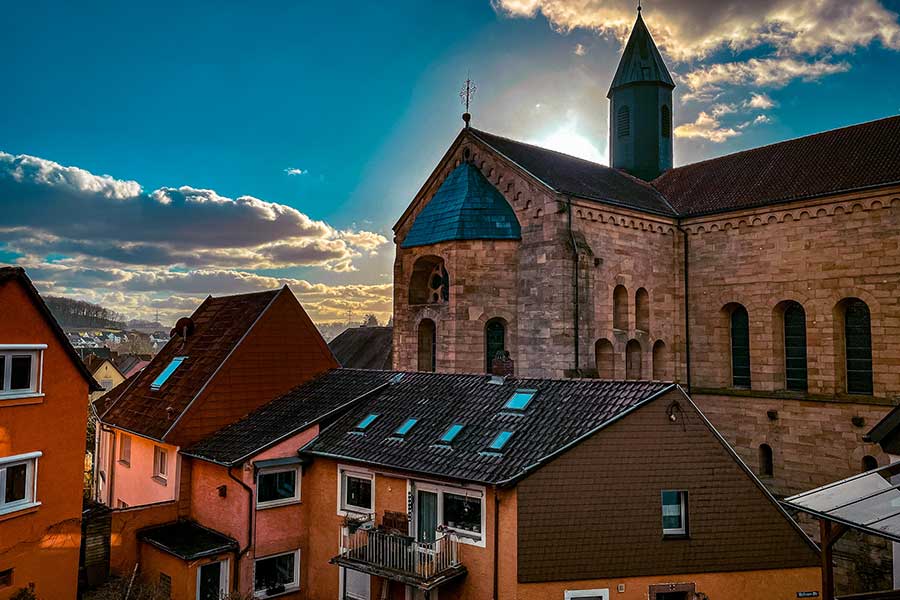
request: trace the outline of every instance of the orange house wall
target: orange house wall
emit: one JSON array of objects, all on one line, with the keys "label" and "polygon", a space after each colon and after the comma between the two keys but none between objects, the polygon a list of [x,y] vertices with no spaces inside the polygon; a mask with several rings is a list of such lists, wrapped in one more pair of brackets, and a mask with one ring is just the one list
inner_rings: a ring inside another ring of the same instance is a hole
[{"label": "orange house wall", "polygon": [[[147,583],[155,585],[159,583],[160,574],[163,573],[171,577],[171,600],[192,600],[196,599],[198,569],[205,564],[212,562],[229,559],[229,586],[233,581],[233,573],[230,569],[233,565],[233,553],[225,553],[192,561],[186,561],[158,549],[148,544],[142,544],[140,549],[141,579]],[[289,596],[280,596],[286,598]]]},{"label": "orange house wall", "polygon": [[277,297],[222,366],[219,372],[166,437],[166,441],[184,446],[199,440],[246,415],[251,411],[329,369],[340,366],[310,319],[292,293],[285,291]]},{"label": "orange house wall", "polygon": [[34,582],[38,596],[58,600],[73,600],[76,596],[80,538],[80,525],[88,393],[88,385],[47,322],[17,280],[0,285],[0,304],[4,318],[0,319],[0,344],[48,344],[43,354],[43,397],[31,400],[0,400],[0,457],[36,451],[44,452],[38,463],[37,499],[42,506],[0,516],[0,570],[14,568],[13,586],[0,589],[0,600],[5,600],[30,582]]},{"label": "orange house wall", "polygon": [[110,555],[110,573],[119,574],[130,573],[139,559],[139,544],[137,540],[137,532],[144,528],[174,521],[178,518],[178,506],[174,501],[156,505],[133,508],[113,510],[111,518]]}]

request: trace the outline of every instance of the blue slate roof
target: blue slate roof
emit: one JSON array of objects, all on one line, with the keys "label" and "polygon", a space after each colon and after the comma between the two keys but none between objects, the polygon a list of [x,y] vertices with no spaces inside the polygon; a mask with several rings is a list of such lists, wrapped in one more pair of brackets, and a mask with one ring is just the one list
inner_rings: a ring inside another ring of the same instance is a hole
[{"label": "blue slate roof", "polygon": [[513,210],[502,195],[484,176],[476,166],[464,161],[451,172],[431,199],[419,213],[400,247],[407,248],[452,240],[521,239],[521,229]]}]

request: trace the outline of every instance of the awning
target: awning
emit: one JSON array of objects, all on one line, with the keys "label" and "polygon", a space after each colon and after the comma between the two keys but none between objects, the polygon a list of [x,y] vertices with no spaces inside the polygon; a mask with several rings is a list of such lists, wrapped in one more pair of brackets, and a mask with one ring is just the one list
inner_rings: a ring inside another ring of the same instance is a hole
[{"label": "awning", "polygon": [[900,462],[898,462],[833,483],[787,498],[782,502],[784,506],[808,513],[820,519],[834,522],[844,526],[894,541],[900,542],[900,481]]},{"label": "awning", "polygon": [[302,458],[298,456],[290,456],[288,457],[278,458],[255,461],[252,463],[256,469],[261,469],[274,467],[287,466],[306,464],[310,462],[308,458]]},{"label": "awning", "polygon": [[200,525],[192,521],[182,520],[144,529],[138,532],[138,539],[174,556],[186,561],[190,561],[209,556],[213,556],[237,550],[238,545],[237,541],[223,534]]}]

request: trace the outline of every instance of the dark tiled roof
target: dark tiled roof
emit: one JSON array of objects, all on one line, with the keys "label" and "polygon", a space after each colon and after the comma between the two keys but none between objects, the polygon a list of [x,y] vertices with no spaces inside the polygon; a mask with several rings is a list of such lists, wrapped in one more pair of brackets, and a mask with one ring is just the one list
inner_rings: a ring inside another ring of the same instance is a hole
[{"label": "dark tiled roof", "polygon": [[669,170],[652,182],[682,216],[690,216],[741,209],[838,193],[900,182],[900,115],[803,137],[688,165]]},{"label": "dark tiled roof", "polygon": [[337,410],[354,400],[388,382],[394,373],[383,371],[365,371],[345,369],[334,369],[313,380],[295,388],[286,394],[257,409],[246,417],[222,429],[187,449],[183,454],[229,466],[235,465],[288,436],[316,423],[327,423]]},{"label": "dark tiled roof", "polygon": [[463,162],[448,175],[434,195],[419,213],[401,245],[406,248],[453,240],[504,239],[521,240],[521,229],[514,212],[503,196],[485,177],[478,168],[468,162]]},{"label": "dark tiled roof", "polygon": [[639,12],[637,19],[628,40],[609,90],[609,95],[616,88],[635,83],[660,83],[674,88],[675,84]]},{"label": "dark tiled roof", "polygon": [[[655,382],[620,382],[593,380],[508,379],[500,385],[489,383],[490,378],[482,375],[404,373],[401,380],[361,401],[320,434],[319,438],[306,449],[312,454],[335,457],[453,479],[489,483],[498,483],[521,475],[530,467],[632,408],[669,388],[671,384]],[[518,388],[537,389],[538,393],[522,413],[503,409],[504,405]],[[502,430],[514,432],[500,455],[484,452]],[[438,445],[439,439],[454,422],[465,426],[454,440],[452,448]],[[391,434],[409,417],[419,421],[402,441]],[[360,420],[368,414],[380,415],[362,434],[352,432]]]},{"label": "dark tiled roof", "polygon": [[204,557],[217,555],[238,549],[237,541],[225,535],[202,526],[192,521],[183,520],[141,530],[138,534],[139,539],[184,560],[194,560]]},{"label": "dark tiled roof", "polygon": [[67,336],[42,298],[23,268],[19,267],[0,267],[0,284],[4,284],[9,281],[18,280],[38,310],[43,316],[65,351],[88,384],[89,392],[104,390],[95,380],[71,344]]},{"label": "dark tiled roof", "polygon": [[[117,386],[114,400],[101,417],[104,422],[159,441],[183,412],[277,294],[279,290],[220,297],[208,297],[191,316],[195,328],[184,343],[180,335],[174,335],[146,367],[129,379],[130,383]],[[174,372],[160,390],[152,390],[150,385],[177,355],[189,357]]]},{"label": "dark tiled roof", "polygon": [[547,149],[473,129],[469,129],[473,135],[556,191],[577,197],[667,216],[675,216],[674,212],[660,193],[649,184],[617,169]]},{"label": "dark tiled roof", "polygon": [[393,327],[353,327],[347,329],[335,338],[328,344],[341,366],[346,368],[383,370],[392,368],[392,351]]}]

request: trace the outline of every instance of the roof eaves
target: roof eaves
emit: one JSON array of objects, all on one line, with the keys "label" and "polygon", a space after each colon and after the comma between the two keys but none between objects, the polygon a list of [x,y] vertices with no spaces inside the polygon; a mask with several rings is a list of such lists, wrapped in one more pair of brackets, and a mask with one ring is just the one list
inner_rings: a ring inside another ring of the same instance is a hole
[{"label": "roof eaves", "polygon": [[661,193],[655,190],[658,196],[663,199],[664,203],[672,209],[671,213],[648,208],[641,208],[618,201],[610,198],[593,196],[586,194],[571,192],[560,189],[558,193],[575,198],[606,204],[620,208],[676,219],[679,217],[679,213],[672,208],[668,201],[664,199]]},{"label": "roof eaves", "polygon": [[267,312],[272,305],[281,295],[285,290],[287,286],[283,286],[271,299],[253,322],[232,347],[210,376],[206,380],[198,391],[168,429],[161,435],[161,440],[165,441],[166,436],[168,436],[178,424],[205,390],[211,381],[216,377],[223,366],[229,359],[257,324]]},{"label": "roof eaves", "polygon": [[531,465],[527,466],[518,473],[495,484],[499,487],[506,487],[514,485],[519,481],[545,465],[562,454],[573,448],[602,430],[663,395],[677,388],[677,384],[670,384],[625,410],[611,417],[599,425],[541,458]]},{"label": "roof eaves", "polygon": [[864,441],[872,443],[879,444],[900,426],[900,405],[893,409],[874,426],[864,437]]}]

